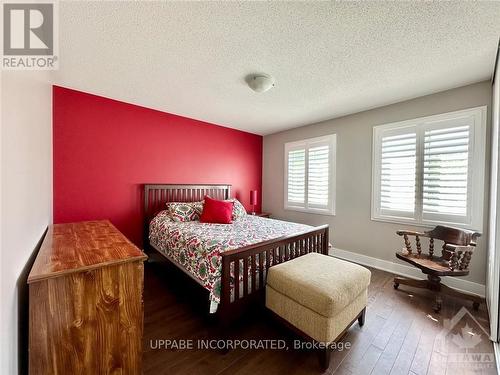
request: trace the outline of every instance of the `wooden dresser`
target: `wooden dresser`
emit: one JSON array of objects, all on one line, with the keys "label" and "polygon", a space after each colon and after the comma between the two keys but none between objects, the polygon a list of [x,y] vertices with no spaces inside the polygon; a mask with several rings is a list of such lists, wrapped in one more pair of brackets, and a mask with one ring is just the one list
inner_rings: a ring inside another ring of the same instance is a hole
[{"label": "wooden dresser", "polygon": [[28,278],[29,290],[29,370],[31,375],[68,374],[141,374],[142,370],[143,292],[144,253],[135,246],[108,221],[90,221],[68,224],[58,224],[50,226]]}]

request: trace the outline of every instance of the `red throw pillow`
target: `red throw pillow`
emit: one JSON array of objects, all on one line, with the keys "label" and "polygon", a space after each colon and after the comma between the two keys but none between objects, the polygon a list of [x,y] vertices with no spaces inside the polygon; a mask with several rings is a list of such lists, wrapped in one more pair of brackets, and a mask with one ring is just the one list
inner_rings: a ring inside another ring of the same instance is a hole
[{"label": "red throw pillow", "polygon": [[205,195],[203,209],[199,222],[207,223],[232,224],[232,217],[234,202],[230,201],[226,201],[213,199]]}]

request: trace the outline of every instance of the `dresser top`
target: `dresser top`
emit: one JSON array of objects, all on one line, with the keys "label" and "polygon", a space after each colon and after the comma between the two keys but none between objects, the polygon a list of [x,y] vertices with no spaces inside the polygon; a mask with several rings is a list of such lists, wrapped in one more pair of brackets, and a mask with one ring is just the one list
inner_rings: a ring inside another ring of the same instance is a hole
[{"label": "dresser top", "polygon": [[131,242],[107,220],[100,221],[90,221],[74,223],[50,225],[34,264],[28,277],[28,283],[30,283],[71,273],[81,272],[105,266],[134,261],[142,261],[147,258],[145,254]]}]

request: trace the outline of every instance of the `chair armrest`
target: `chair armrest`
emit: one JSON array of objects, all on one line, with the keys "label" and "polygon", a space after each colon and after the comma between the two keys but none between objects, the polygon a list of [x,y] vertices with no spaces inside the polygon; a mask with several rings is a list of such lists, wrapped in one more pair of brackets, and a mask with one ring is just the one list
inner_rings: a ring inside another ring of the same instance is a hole
[{"label": "chair armrest", "polygon": [[427,236],[426,233],[422,232],[413,231],[405,230],[399,230],[395,233],[400,236],[406,235],[417,236]]},{"label": "chair armrest", "polygon": [[475,248],[474,246],[462,246],[451,244],[445,244],[444,249],[451,252],[473,252]]}]

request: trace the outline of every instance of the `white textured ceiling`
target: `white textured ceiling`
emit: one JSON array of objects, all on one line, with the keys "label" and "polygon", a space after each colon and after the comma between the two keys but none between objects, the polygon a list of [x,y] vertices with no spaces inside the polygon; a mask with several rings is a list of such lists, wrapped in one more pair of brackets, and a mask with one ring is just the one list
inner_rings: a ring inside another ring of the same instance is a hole
[{"label": "white textured ceiling", "polygon": [[[56,84],[156,109],[259,134],[267,134],[491,78],[500,30],[500,2],[185,2],[60,2],[60,70],[56,72]],[[244,77],[251,72],[264,72],[275,76],[276,88],[258,95],[245,85]]]}]

